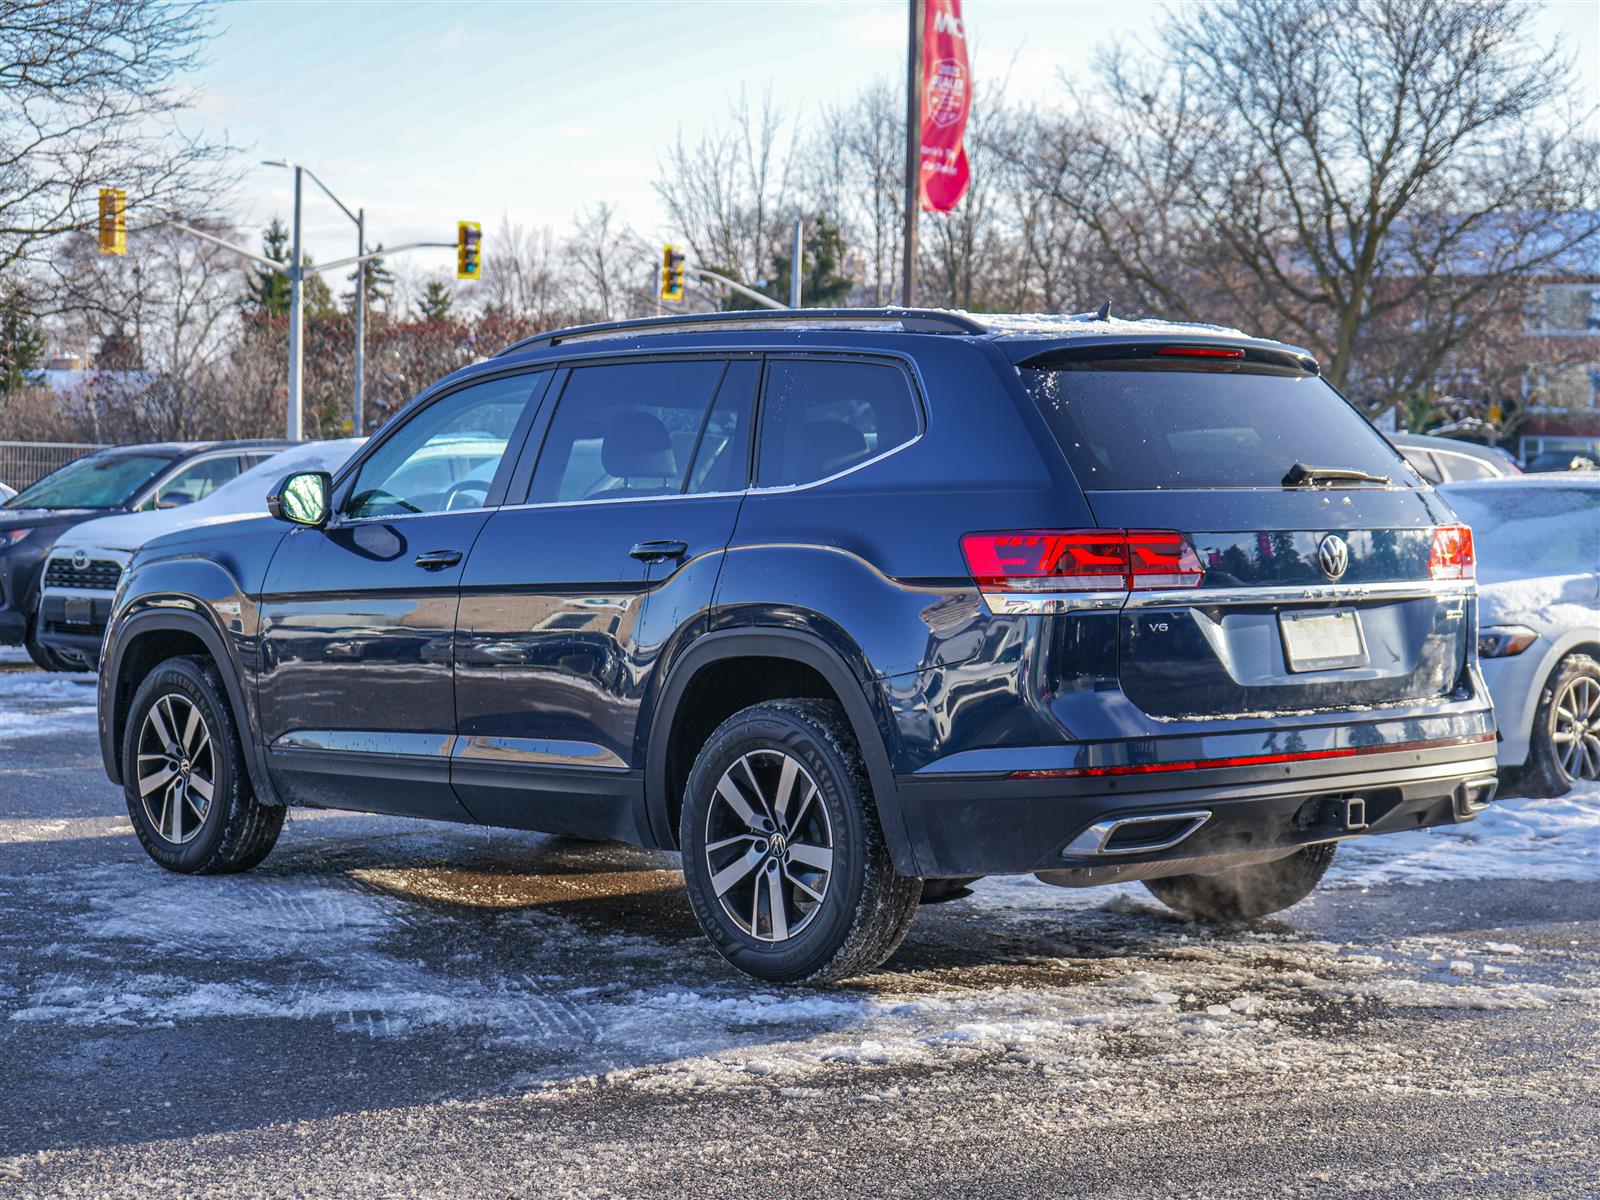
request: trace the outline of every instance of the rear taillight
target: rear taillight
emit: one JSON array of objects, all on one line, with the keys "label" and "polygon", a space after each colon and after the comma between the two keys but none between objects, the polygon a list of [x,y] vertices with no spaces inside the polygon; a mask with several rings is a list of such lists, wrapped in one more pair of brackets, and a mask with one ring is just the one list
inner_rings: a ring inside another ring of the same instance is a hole
[{"label": "rear taillight", "polygon": [[1475,562],[1471,528],[1464,525],[1437,526],[1434,531],[1429,561],[1430,577],[1435,580],[1458,580],[1475,578]]},{"label": "rear taillight", "polygon": [[1237,360],[1245,357],[1244,351],[1240,349],[1213,347],[1183,346],[1168,346],[1155,351],[1159,357],[1181,357],[1227,359]]},{"label": "rear taillight", "polygon": [[962,539],[962,548],[970,573],[981,590],[991,592],[1040,592],[1121,590],[1194,587],[1200,584],[1204,569],[1185,535],[1172,531],[1097,529],[1060,531],[1032,530],[967,534]]}]

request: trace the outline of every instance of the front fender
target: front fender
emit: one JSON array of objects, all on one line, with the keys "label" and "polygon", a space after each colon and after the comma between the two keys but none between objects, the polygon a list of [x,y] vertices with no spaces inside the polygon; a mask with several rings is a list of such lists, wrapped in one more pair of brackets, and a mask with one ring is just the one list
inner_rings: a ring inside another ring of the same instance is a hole
[{"label": "front fender", "polygon": [[97,698],[102,762],[113,783],[121,784],[119,706],[139,683],[128,676],[131,652],[146,635],[164,632],[189,634],[199,641],[216,664],[230,702],[253,786],[266,803],[280,803],[266,771],[264,757],[255,736],[257,725],[251,668],[259,624],[255,599],[243,590],[231,572],[212,559],[195,554],[136,561],[125,575],[103,645]]}]

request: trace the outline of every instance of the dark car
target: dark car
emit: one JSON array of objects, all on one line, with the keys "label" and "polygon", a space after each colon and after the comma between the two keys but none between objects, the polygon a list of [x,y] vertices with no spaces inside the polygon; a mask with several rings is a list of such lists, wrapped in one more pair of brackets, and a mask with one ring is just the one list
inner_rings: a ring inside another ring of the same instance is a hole
[{"label": "dark car", "polygon": [[[71,664],[37,641],[35,624],[42,570],[57,537],[68,527],[112,513],[172,507],[196,500],[289,443],[281,441],[258,440],[233,442],[163,443],[129,446],[99,451],[63,466],[0,504],[0,644],[24,644],[37,665],[50,670],[70,669]],[[101,569],[100,564],[84,563],[84,571]]]},{"label": "dark car", "polygon": [[[774,981],[827,980],[873,969],[901,942],[920,899],[948,899],[977,875],[1025,872],[1066,887],[1135,879],[1192,918],[1247,919],[1290,906],[1316,886],[1341,839],[1471,820],[1495,791],[1495,726],[1475,658],[1471,534],[1299,349],[1208,327],[1065,318],[981,318],[924,310],[818,310],[631,322],[545,334],[445,378],[392,419],[336,477],[302,472],[281,482],[262,518],[149,542],[131,564],[106,640],[99,692],[102,756],[150,856],[175,872],[241,871],[267,855],[292,803],[506,826],[681,850],[689,900],[712,944],[743,971]],[[410,465],[450,438],[495,439],[503,451],[469,468],[416,475]]]},{"label": "dark car", "polygon": [[1387,438],[1400,452],[1416,472],[1433,484],[1512,477],[1522,474],[1522,470],[1505,450],[1495,447],[1489,447],[1452,438],[1422,434],[1394,433]]}]

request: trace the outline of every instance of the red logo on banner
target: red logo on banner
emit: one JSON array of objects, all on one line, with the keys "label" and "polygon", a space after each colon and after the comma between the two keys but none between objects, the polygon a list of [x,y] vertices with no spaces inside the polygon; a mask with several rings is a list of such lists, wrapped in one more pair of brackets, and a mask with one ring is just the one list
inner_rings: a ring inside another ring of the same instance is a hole
[{"label": "red logo on banner", "polygon": [[922,60],[921,207],[928,211],[950,211],[961,201],[969,183],[969,166],[963,143],[964,130],[971,103],[971,81],[959,0],[925,0]]}]

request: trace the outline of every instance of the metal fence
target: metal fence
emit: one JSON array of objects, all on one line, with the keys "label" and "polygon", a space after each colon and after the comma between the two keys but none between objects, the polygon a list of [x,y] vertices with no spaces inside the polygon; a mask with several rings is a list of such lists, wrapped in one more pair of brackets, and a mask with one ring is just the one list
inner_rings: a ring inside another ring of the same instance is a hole
[{"label": "metal fence", "polygon": [[52,471],[96,450],[103,448],[102,444],[53,442],[0,441],[0,482],[20,491]]}]

